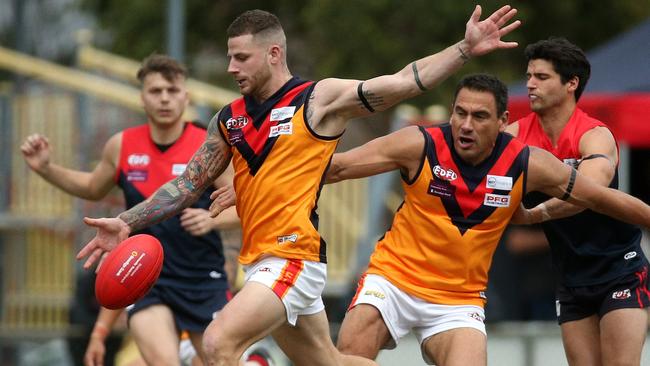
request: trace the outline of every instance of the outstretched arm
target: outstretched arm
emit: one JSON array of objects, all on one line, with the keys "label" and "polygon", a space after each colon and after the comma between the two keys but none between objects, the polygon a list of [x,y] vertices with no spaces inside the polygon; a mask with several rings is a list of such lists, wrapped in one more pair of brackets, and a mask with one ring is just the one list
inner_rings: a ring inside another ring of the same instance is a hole
[{"label": "outstretched arm", "polygon": [[77,259],[88,257],[84,265],[88,269],[103,253],[113,249],[132,232],[143,228],[161,221],[177,213],[194,202],[207,187],[212,184],[228,165],[232,154],[219,132],[218,121],[216,117],[210,123],[206,140],[191,159],[182,175],[160,187],[155,193],[146,200],[112,219],[84,219],[85,223],[97,228],[97,235],[77,254]]},{"label": "outstretched arm", "polygon": [[[618,160],[618,154],[615,140],[610,131],[604,127],[597,127],[584,134],[580,141],[579,147],[582,159],[577,169],[583,176],[589,177],[592,181],[605,187],[608,187],[614,177]],[[530,217],[542,217],[542,221],[557,219],[571,216],[583,211],[585,207],[577,206],[562,200],[553,198],[531,209]]]},{"label": "outstretched arm", "polygon": [[482,55],[498,49],[517,47],[517,42],[505,42],[500,39],[521,25],[519,21],[506,24],[516,15],[516,10],[506,5],[481,22],[481,7],[477,6],[467,23],[465,36],[463,40],[436,54],[414,61],[395,74],[381,76],[361,82],[357,80],[327,79],[319,82],[316,86],[307,110],[307,117],[312,128],[319,134],[331,136],[343,131],[347,120],[357,117],[367,116],[376,111],[382,111],[404,100],[418,95],[433,87],[457,70],[472,57]]},{"label": "outstretched arm", "polygon": [[388,135],[377,138],[361,146],[343,153],[334,154],[326,175],[326,183],[333,183],[338,181],[365,177],[382,173],[400,168],[410,179],[421,165],[425,142],[424,137],[417,126],[412,126],[397,131]]},{"label": "outstretched arm", "polygon": [[[650,227],[650,207],[642,201],[621,191],[605,187],[597,183],[561,162],[548,152],[544,150],[531,147],[531,152],[529,160],[528,177],[527,183],[529,191],[540,191],[554,197],[559,198],[573,204],[581,206],[629,223],[643,226]],[[527,222],[541,222],[541,211],[531,218]]]}]

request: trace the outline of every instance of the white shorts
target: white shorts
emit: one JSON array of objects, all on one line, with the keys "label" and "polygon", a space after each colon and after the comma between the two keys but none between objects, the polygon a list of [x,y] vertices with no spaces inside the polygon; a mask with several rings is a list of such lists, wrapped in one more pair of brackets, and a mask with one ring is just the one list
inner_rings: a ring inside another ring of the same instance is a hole
[{"label": "white shorts", "polygon": [[253,281],[263,284],[268,287],[281,299],[286,311],[287,320],[292,326],[296,325],[297,317],[301,315],[311,315],[324,310],[324,305],[321,296],[326,282],[327,272],[325,263],[293,259],[286,259],[275,257],[266,257],[259,261],[244,267],[245,281]]},{"label": "white shorts", "polygon": [[[400,339],[411,331],[416,337],[421,346],[430,336],[449,330],[459,328],[474,328],[486,334],[484,322],[485,317],[483,308],[475,305],[445,305],[433,304],[414,296],[410,295],[396,287],[382,276],[371,274],[367,274],[362,280],[350,307],[351,308],[359,304],[370,304],[378,309],[392,337],[392,341],[384,348],[389,349],[395,348]],[[428,364],[432,364],[423,352],[422,357]]]}]

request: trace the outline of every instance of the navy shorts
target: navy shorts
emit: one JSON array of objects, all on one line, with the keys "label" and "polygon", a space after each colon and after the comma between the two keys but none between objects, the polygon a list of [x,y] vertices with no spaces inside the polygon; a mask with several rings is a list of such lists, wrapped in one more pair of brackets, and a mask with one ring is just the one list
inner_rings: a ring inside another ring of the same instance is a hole
[{"label": "navy shorts", "polygon": [[230,297],[228,289],[192,290],[182,289],[156,284],[142,299],[131,306],[127,308],[129,319],[134,314],[141,310],[153,305],[163,304],[170,308],[174,316],[176,326],[179,331],[199,332],[203,332],[214,317],[226,304]]},{"label": "navy shorts", "polygon": [[611,311],[626,308],[643,308],[650,307],[650,289],[648,285],[648,267],[644,266],[637,272],[629,274],[603,284],[575,287],[559,286],[556,293],[556,306],[558,322],[560,324],[570,321],[580,320],[596,314],[600,317]]}]

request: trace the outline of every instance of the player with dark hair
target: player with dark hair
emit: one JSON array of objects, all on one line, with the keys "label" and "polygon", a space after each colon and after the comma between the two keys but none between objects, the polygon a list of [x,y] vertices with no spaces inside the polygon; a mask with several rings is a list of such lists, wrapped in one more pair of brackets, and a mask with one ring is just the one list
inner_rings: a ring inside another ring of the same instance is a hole
[{"label": "player with dark hair", "polygon": [[508,119],[506,86],[495,77],[479,74],[465,77],[457,86],[449,124],[437,127],[408,127],[341,154],[335,154],[327,174],[328,182],[369,176],[397,169],[401,171],[405,196],[391,227],[377,244],[340,330],[338,347],[343,353],[375,358],[381,348],[393,348],[406,333],[413,332],[420,343],[425,362],[441,365],[487,365],[487,339],[483,321],[488,273],[494,251],[505,229],[526,193],[535,191],[635,223],[650,226],[650,208],[641,201],[624,193],[595,184],[542,149],[527,146],[504,132]]},{"label": "player with dark hair", "polygon": [[[594,211],[540,194],[527,203],[532,206],[534,221],[524,220],[524,224],[541,222],[551,248],[553,264],[557,272],[556,299],[557,318],[562,330],[562,337],[569,365],[639,365],[646,335],[648,314],[645,309],[650,306],[650,289],[648,285],[648,263],[640,246],[641,230],[637,227]],[[607,125],[589,116],[576,105],[590,77],[590,64],[581,48],[562,38],[550,38],[527,46],[524,53],[528,62],[526,74],[529,100],[533,113],[511,124],[506,130],[528,145],[543,148],[603,187],[618,188],[618,145]]]},{"label": "player with dark hair", "polygon": [[193,202],[224,169],[232,158],[235,171],[234,188],[237,193],[237,209],[242,221],[243,241],[239,259],[246,271],[246,283],[207,329],[204,338],[205,351],[212,365],[236,365],[241,353],[254,341],[270,334],[294,363],[300,365],[375,364],[362,358],[341,355],[332,344],[321,295],[326,281],[326,243],[318,232],[317,201],[326,169],[340,137],[350,119],[367,116],[386,109],[406,99],[423,93],[460,68],[471,58],[497,49],[515,47],[516,42],[505,42],[500,39],[519,25],[519,21],[508,24],[517,11],[506,5],[481,22],[481,8],[477,6],[467,23],[464,39],[440,52],[415,61],[396,73],[363,81],[328,78],[315,83],[293,76],[288,69],[286,38],[279,20],[272,14],[259,10],[247,11],[234,20],[228,29],[228,71],[234,78],[243,96],[222,109],[210,124],[206,141],[196,153],[181,176],[163,186],[148,200],[115,218],[103,219],[86,219],[86,223],[97,228],[97,235],[79,254],[80,259],[89,255],[86,267],[98,259],[102,253],[112,249],[131,232],[168,217]]}]

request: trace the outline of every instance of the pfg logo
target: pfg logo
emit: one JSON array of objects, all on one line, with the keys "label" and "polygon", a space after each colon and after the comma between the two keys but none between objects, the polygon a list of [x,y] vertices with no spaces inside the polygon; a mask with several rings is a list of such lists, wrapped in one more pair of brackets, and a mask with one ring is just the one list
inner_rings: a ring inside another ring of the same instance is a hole
[{"label": "pfg logo", "polygon": [[144,154],[132,154],[128,156],[127,161],[128,165],[133,166],[145,166],[149,165],[150,161],[150,157],[148,155]]},{"label": "pfg logo", "polygon": [[438,178],[450,182],[454,180],[458,177],[456,173],[453,170],[444,168],[439,165],[436,165],[433,169],[433,174]]},{"label": "pfg logo", "polygon": [[487,193],[484,198],[484,205],[486,206],[497,207],[509,207],[510,203],[510,196],[508,195],[503,195],[493,194]]},{"label": "pfg logo", "polygon": [[245,116],[238,116],[228,119],[226,122],[226,128],[229,129],[240,129],[244,127],[248,124],[248,118]]}]

